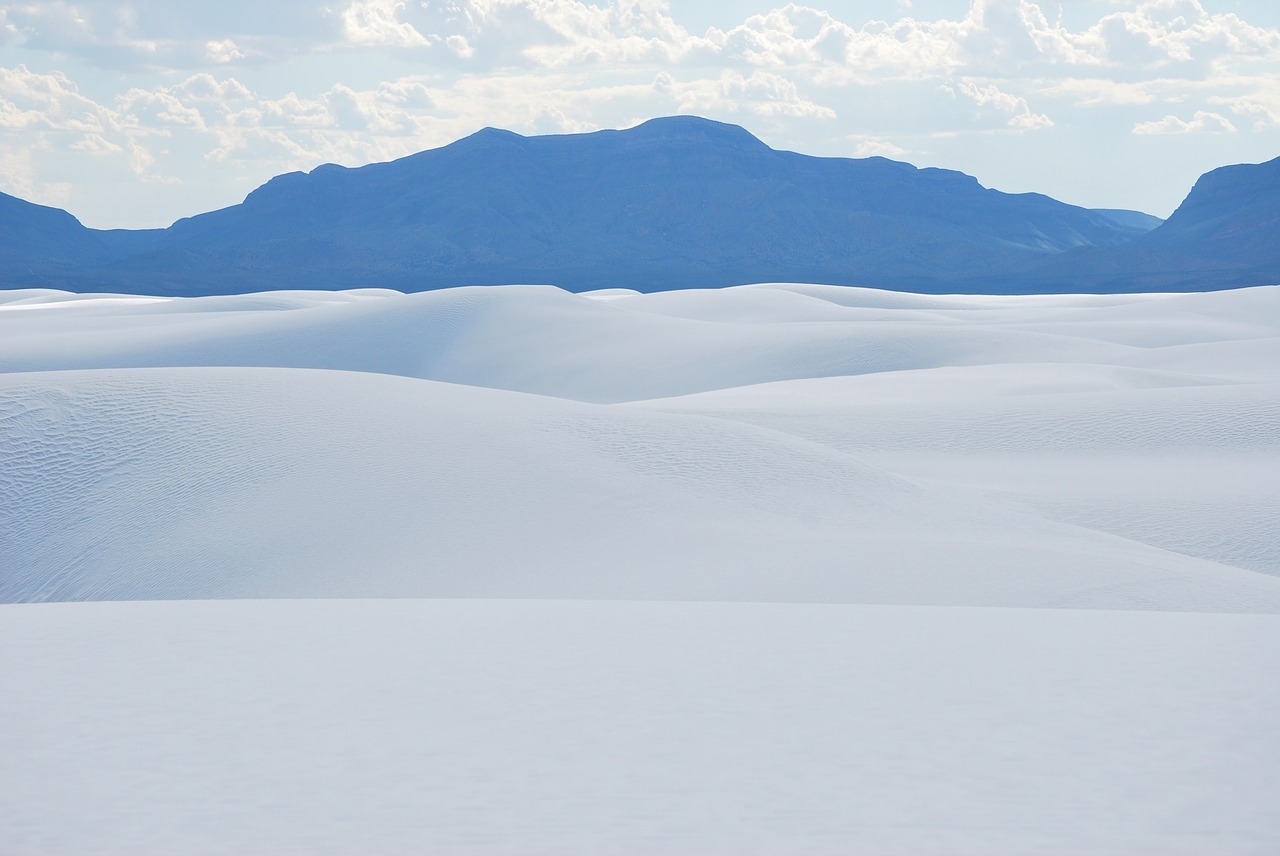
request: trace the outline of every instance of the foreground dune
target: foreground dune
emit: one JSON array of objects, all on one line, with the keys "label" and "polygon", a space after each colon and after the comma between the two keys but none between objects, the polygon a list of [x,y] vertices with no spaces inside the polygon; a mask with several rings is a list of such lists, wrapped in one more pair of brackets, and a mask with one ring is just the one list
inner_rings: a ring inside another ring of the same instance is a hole
[{"label": "foreground dune", "polygon": [[0,607],[0,753],[0,841],[6,854],[400,854],[755,854],[1010,856],[1270,854],[1280,849],[1274,712],[1280,701],[1280,619],[1270,616],[843,605],[507,601],[320,601],[30,604]]}]

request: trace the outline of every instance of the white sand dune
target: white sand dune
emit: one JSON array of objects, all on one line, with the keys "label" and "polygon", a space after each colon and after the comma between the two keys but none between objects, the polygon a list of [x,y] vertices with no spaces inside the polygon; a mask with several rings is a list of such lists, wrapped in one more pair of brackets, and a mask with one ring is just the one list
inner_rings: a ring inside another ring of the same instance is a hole
[{"label": "white sand dune", "polygon": [[783,284],[700,292],[570,294],[548,287],[465,288],[425,294],[293,292],[186,300],[0,291],[0,602],[0,853],[28,856],[215,854],[735,854],[1266,856],[1280,851],[1280,744],[1274,726],[1280,627],[1280,287],[1191,295],[949,297]]},{"label": "white sand dune", "polygon": [[[1272,478],[1280,440],[1280,380],[1252,360],[1280,339],[1280,287],[1194,295],[934,297],[819,286],[777,285],[706,291],[575,296],[549,287],[468,288],[410,295],[384,291],[283,293],[177,300],[12,291],[0,307],[0,446],[1,596],[5,601],[206,597],[433,596],[665,598],[1267,611],[1280,610],[1280,479]],[[1218,348],[1199,372],[1193,349]]]},{"label": "white sand dune", "polygon": [[214,854],[519,854],[929,856],[1267,856],[1280,850],[1275,712],[1280,702],[1280,616],[831,605],[502,601],[323,601],[32,604],[0,607],[0,843],[10,856]]},{"label": "white sand dune", "polygon": [[181,368],[29,373],[0,377],[7,402],[0,489],[12,528],[2,547],[6,601],[218,597],[603,597],[1280,611],[1280,580],[1062,524],[962,491],[906,479],[825,445],[727,420],[578,403],[559,399],[389,376],[314,370]]},{"label": "white sand dune", "polygon": [[[1072,321],[1095,300],[1112,307],[1116,298],[1075,297],[1062,306],[1032,297],[1027,307],[1000,308],[1012,298],[977,298],[974,306],[946,311],[915,306],[950,305],[937,298],[888,298],[867,289],[824,289],[849,303],[863,295],[870,308],[799,294],[785,287],[748,287],[709,292],[677,292],[602,300],[585,298],[549,287],[462,288],[406,295],[382,292],[346,294],[281,293],[136,303],[95,296],[53,302],[43,312],[24,302],[18,311],[0,311],[0,371],[161,366],[263,366],[336,369],[392,374],[607,403],[677,395],[771,381],[964,365],[1037,362],[1116,363],[1150,346],[1094,337],[1094,312]],[[1232,340],[1276,334],[1275,324],[1248,323],[1250,308],[1263,301],[1247,293]],[[775,307],[798,301],[814,308],[793,316]],[[673,305],[682,305],[693,318],[668,315]],[[1205,338],[1193,328],[1183,338],[1200,343]],[[1125,323],[1144,337],[1142,321]],[[1055,325],[1040,318],[1066,316]],[[1173,316],[1184,312],[1174,298]]]},{"label": "white sand dune", "polygon": [[644,406],[666,411],[712,415],[771,428],[809,439],[899,474],[984,490],[989,497],[1012,499],[1057,519],[1269,574],[1280,575],[1280,389],[1279,383],[1226,383],[1221,380],[1105,366],[1045,365],[971,367],[774,383],[651,402]]}]

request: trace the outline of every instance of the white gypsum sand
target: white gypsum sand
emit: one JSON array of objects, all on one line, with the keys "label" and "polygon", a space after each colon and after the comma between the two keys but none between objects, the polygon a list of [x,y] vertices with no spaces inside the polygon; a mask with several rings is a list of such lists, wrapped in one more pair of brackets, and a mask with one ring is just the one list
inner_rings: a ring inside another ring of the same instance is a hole
[{"label": "white gypsum sand", "polygon": [[706,292],[569,294],[549,287],[466,288],[411,295],[375,290],[164,299],[0,291],[0,603],[0,758],[0,853],[467,853],[1270,854],[1280,848],[1280,743],[1271,727],[1280,627],[1280,287],[1191,295],[939,297],[806,285],[760,285]]},{"label": "white gypsum sand", "polygon": [[1280,337],[1280,287],[1188,295],[936,297],[830,287],[782,285],[653,294],[574,295],[547,287],[468,288],[409,295],[392,292],[286,293],[139,302],[124,298],[13,291],[0,306],[0,389],[7,410],[0,428],[0,509],[7,524],[0,600],[268,597],[451,596],[654,598],[1261,611],[1280,609],[1280,381],[1273,356]]},{"label": "white gypsum sand", "polygon": [[890,856],[1269,855],[1280,847],[1274,710],[1280,701],[1280,617],[1256,615],[849,605],[466,600],[282,600],[9,605],[0,607],[0,841],[12,856],[211,854],[625,854]]}]

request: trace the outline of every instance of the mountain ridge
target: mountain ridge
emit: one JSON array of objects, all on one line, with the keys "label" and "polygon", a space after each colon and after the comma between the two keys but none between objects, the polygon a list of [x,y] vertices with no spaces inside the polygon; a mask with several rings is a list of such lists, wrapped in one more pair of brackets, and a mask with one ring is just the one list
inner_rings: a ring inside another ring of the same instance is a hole
[{"label": "mountain ridge", "polygon": [[[241,204],[180,219],[164,230],[87,230],[70,216],[56,222],[48,214],[24,227],[47,233],[27,240],[0,267],[0,288],[36,285],[79,291],[126,291],[161,294],[212,294],[284,288],[338,289],[374,285],[416,291],[459,285],[543,282],[575,291],[621,286],[647,291],[779,281],[876,286],[910,291],[1181,290],[1256,284],[1280,264],[1270,262],[1270,243],[1280,229],[1280,215],[1264,188],[1239,201],[1258,181],[1225,167],[1204,176],[1168,225],[1140,212],[1082,209],[1036,193],[1011,194],[983,187],[973,175],[879,158],[823,158],[773,149],[739,126],[690,116],[655,118],[630,129],[530,137],[488,127],[452,143],[391,161],[350,168],[332,164],[274,177],[247,195]],[[1263,259],[1211,266],[1212,251],[1198,252],[1188,243],[1231,248]],[[1255,223],[1247,241],[1233,219],[1243,210]],[[1226,271],[1205,281],[1204,271]]]}]

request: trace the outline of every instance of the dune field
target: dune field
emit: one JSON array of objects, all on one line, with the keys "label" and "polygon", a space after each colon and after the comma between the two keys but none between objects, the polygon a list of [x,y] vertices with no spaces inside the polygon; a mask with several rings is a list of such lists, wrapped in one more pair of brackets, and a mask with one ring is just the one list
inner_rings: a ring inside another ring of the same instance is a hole
[{"label": "dune field", "polygon": [[5,853],[914,854],[1268,854],[1280,851],[1280,741],[1269,721],[1280,691],[1280,286],[1173,295],[926,296],[830,286],[772,284],[703,291],[570,293],[548,286],[471,287],[410,294],[375,289],[172,299],[35,290],[0,292],[0,676],[0,850]]}]

